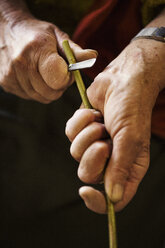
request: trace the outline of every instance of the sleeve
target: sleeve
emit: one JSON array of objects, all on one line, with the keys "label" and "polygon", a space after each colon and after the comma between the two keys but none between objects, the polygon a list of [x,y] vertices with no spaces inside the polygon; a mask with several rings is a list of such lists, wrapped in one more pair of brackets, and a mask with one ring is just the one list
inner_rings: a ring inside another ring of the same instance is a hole
[{"label": "sleeve", "polygon": [[157,16],[162,9],[165,8],[165,0],[142,0],[142,16],[143,24],[144,26],[148,24],[155,16]]}]

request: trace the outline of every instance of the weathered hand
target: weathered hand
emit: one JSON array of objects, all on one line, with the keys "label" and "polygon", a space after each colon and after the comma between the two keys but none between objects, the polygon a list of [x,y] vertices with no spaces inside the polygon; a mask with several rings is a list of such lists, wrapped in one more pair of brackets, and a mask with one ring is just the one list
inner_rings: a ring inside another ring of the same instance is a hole
[{"label": "weathered hand", "polygon": [[[110,198],[115,204],[116,211],[118,211],[128,204],[137,191],[138,186],[145,174],[149,165],[149,161],[151,122],[152,109],[159,92],[164,86],[165,82],[165,44],[150,40],[137,40],[128,45],[118,57],[108,65],[106,69],[96,77],[94,81],[87,91],[89,99],[93,107],[101,112],[104,117],[104,125],[97,120],[98,113],[91,110],[78,110],[75,114],[68,122],[66,128],[66,134],[72,142],[71,151],[73,157],[80,161],[78,172],[80,179],[87,183],[98,183],[102,178],[103,172],[105,169],[104,179],[106,192]],[[80,194],[89,208],[94,211],[101,213],[106,212],[106,202],[103,194],[91,187],[85,186],[80,189]],[[106,130],[111,138],[107,139]]]},{"label": "weathered hand", "polygon": [[[50,23],[41,21],[30,16],[27,18],[19,18],[19,21],[11,21],[11,17],[9,24],[5,21],[1,22],[0,37],[0,86],[6,91],[26,99],[32,99],[44,103],[48,103],[60,97],[65,90],[73,81],[72,73],[68,72],[67,64],[64,59],[64,55],[62,47],[62,41],[65,39],[69,39],[68,35],[59,30],[56,26]],[[76,57],[78,61],[96,56],[96,52],[92,50],[84,50],[70,40],[70,45],[74,51]]]}]

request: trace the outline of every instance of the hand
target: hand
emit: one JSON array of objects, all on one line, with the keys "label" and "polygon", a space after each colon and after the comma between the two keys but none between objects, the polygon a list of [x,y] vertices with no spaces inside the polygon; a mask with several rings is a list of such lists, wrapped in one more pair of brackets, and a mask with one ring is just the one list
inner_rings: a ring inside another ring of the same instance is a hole
[{"label": "hand", "polygon": [[[110,198],[115,204],[115,210],[118,211],[125,207],[135,194],[139,184],[147,171],[149,164],[151,121],[152,110],[158,94],[165,84],[165,72],[164,68],[165,60],[165,44],[156,41],[148,40],[137,40],[128,45],[118,57],[108,65],[106,69],[96,77],[94,81],[87,91],[89,99],[93,107],[101,112],[104,117],[104,125],[98,120],[99,113],[89,109],[78,110],[68,122],[66,128],[66,133],[72,143],[71,148],[71,155],[80,162],[78,173],[81,180],[86,183],[97,183],[103,179],[103,171],[106,192]],[[85,186],[80,189],[80,195],[84,200],[87,207],[96,212],[101,213],[106,213],[106,202],[103,194],[91,187]],[[107,131],[110,138],[107,140]]]},{"label": "hand", "polygon": [[[72,73],[68,72],[68,67],[65,61],[62,46],[62,41],[65,39],[69,39],[68,35],[59,30],[56,26],[50,23],[37,20],[31,16],[25,19],[18,18],[20,21],[1,22],[0,39],[0,86],[6,91],[14,94],[22,98],[35,100],[44,103],[48,103],[60,97],[68,86],[70,86],[73,81]],[[72,48],[78,61],[94,57],[96,57],[96,52],[90,49],[84,50],[70,40],[69,40],[71,48]]]}]

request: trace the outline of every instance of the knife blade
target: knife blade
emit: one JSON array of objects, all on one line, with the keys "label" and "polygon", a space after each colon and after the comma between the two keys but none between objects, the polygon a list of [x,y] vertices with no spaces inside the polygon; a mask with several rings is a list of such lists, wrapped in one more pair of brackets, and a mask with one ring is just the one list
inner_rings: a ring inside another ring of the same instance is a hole
[{"label": "knife blade", "polygon": [[69,64],[68,69],[70,71],[72,71],[82,69],[89,68],[93,66],[96,60],[96,58],[91,58],[93,59],[90,59],[79,62],[73,64]]}]

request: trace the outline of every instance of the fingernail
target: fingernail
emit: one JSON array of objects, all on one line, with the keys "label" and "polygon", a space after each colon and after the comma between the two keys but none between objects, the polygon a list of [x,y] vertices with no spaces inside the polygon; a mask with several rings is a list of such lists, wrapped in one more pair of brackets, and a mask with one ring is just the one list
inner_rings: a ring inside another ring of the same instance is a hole
[{"label": "fingernail", "polygon": [[94,54],[94,56],[98,57],[96,56],[98,56],[98,52],[96,50],[90,49],[84,49],[87,51]]},{"label": "fingernail", "polygon": [[94,109],[91,109],[91,110],[94,114],[99,115],[101,114],[98,110]]},{"label": "fingernail", "polygon": [[123,196],[124,190],[123,186],[120,184],[115,184],[113,187],[111,193],[112,191],[110,199],[114,202],[116,203],[117,202],[121,200],[122,200]]},{"label": "fingernail", "polygon": [[91,110],[95,116],[97,122],[102,122],[103,121],[103,117],[101,112],[94,109],[91,109]]}]

